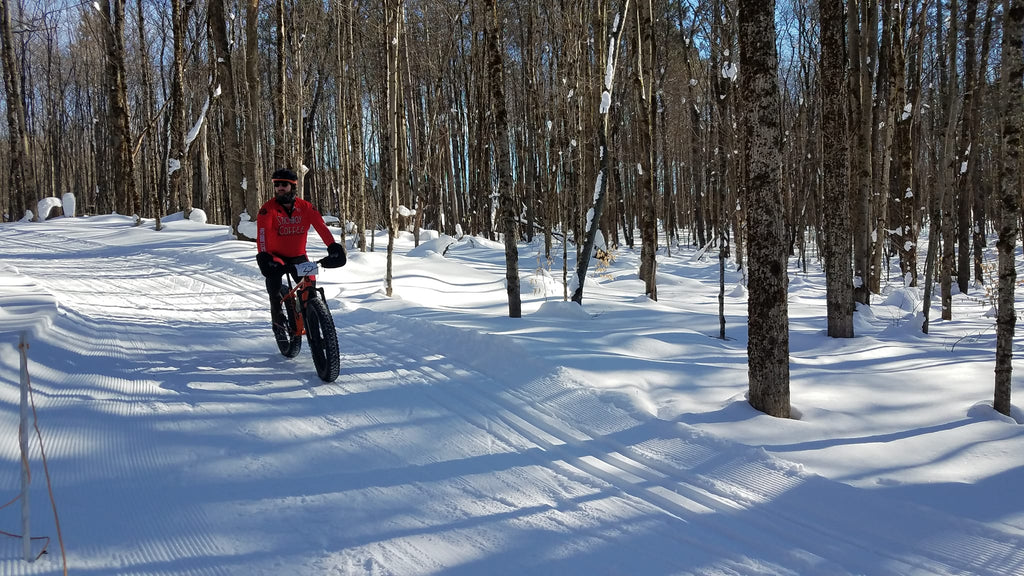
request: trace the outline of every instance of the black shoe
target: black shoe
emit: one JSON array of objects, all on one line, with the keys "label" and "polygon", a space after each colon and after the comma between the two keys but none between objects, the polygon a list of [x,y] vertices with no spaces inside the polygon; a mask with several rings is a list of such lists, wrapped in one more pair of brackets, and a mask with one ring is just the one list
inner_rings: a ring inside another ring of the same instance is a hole
[{"label": "black shoe", "polygon": [[276,339],[280,342],[288,342],[290,338],[289,329],[287,319],[282,309],[280,300],[276,302],[272,302],[271,313],[272,328]]}]

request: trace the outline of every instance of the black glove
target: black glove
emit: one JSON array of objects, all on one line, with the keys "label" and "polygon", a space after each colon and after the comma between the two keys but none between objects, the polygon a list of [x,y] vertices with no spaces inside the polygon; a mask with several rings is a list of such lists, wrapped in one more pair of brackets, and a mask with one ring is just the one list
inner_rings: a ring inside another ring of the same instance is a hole
[{"label": "black glove", "polygon": [[281,265],[275,261],[273,256],[267,252],[261,252],[257,254],[256,260],[262,274],[266,277],[277,273],[277,268]]},{"label": "black glove", "polygon": [[322,261],[322,265],[326,268],[338,268],[344,266],[347,262],[347,255],[344,246],[338,242],[334,242],[327,247],[328,257]]}]

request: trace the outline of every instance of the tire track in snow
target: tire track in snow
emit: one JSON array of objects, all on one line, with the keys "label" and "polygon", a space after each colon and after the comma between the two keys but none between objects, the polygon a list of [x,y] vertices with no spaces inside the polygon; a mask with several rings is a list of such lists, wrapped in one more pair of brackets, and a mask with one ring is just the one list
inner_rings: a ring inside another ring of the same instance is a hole
[{"label": "tire track in snow", "polygon": [[[449,530],[434,530],[429,533],[430,547],[407,557],[430,559],[439,547],[457,549],[468,555],[492,554],[502,546],[493,543],[507,538],[502,533],[506,524],[537,526],[546,525],[548,530],[561,528],[563,533],[580,526],[580,520],[554,526],[559,520],[555,515],[578,514],[586,509],[590,500],[605,496],[596,488],[581,489],[579,485],[557,474],[544,473],[546,480],[521,471],[522,467],[537,466],[538,461],[520,457],[518,449],[505,445],[484,428],[477,427],[476,433],[458,433],[470,463],[447,462],[431,457],[434,452],[452,458],[453,449],[438,445],[410,461],[415,465],[429,471],[435,463],[447,472],[443,478],[436,478],[429,472],[414,475],[409,482],[426,483],[433,491],[441,490],[435,486],[440,481],[444,490],[452,493],[450,500],[458,511],[452,510],[457,517],[468,514],[474,529],[468,532],[459,526],[467,521],[455,521]],[[454,411],[429,388],[410,382],[423,377],[416,369],[420,360],[398,354],[386,341],[365,343],[361,339],[358,353],[365,358],[367,350],[380,352],[380,362],[391,362],[394,378],[403,381],[402,397],[415,396],[404,402],[425,407],[439,405],[454,417],[470,424],[464,416],[465,411]],[[382,538],[379,534],[353,547],[349,556],[362,554],[372,558],[395,558],[403,556],[398,550],[410,545],[409,539],[418,540],[419,536],[409,534],[395,538]],[[360,373],[344,371],[336,386],[359,387]],[[408,445],[416,449],[422,438],[408,438]],[[427,500],[445,499],[429,492],[424,495]],[[476,553],[467,552],[465,548],[476,548]],[[347,354],[345,368],[351,370]],[[459,475],[449,478],[447,470]],[[389,436],[389,445],[395,439]],[[597,506],[590,512],[597,513]]]},{"label": "tire track in snow", "polygon": [[[251,315],[257,300],[239,297],[238,287],[225,284],[214,271],[186,268],[168,258],[145,252],[122,254],[119,249],[86,240],[65,238],[68,245],[54,240],[57,234],[25,233],[5,245],[18,272],[32,279],[40,288],[61,295],[60,312],[52,327],[31,342],[30,359],[34,390],[59,501],[75,502],[96,514],[97,499],[120,519],[101,523],[119,527],[102,542],[120,541],[121,550],[78,548],[71,542],[75,573],[104,574],[193,574],[197,576],[219,576],[231,573],[225,568],[199,564],[183,573],[181,560],[224,555],[224,550],[203,511],[187,502],[168,511],[167,503],[153,497],[153,491],[181,476],[171,472],[188,464],[189,455],[161,452],[152,440],[162,419],[153,408],[178,395],[160,387],[160,372],[173,361],[174,352],[158,343],[162,331],[176,331],[183,323],[237,320],[239,312]],[[91,518],[61,507],[65,536],[88,533]],[[90,250],[95,256],[60,262],[60,268],[39,255],[78,254]],[[53,563],[40,562],[27,566],[23,574],[52,574]],[[17,462],[16,443],[2,453],[8,462]],[[87,367],[102,359],[107,365],[94,374]],[[118,457],[88,458],[94,452]],[[61,461],[80,460],[78,464],[61,466]],[[4,561],[3,569],[22,566]],[[227,311],[207,312],[222,305]]]},{"label": "tire track in snow", "polygon": [[[743,515],[760,528],[759,537],[782,533],[790,537],[799,536],[808,548],[826,543],[826,551],[842,551],[844,543],[863,552],[849,554],[843,566],[856,566],[866,558],[877,557],[891,574],[969,573],[976,569],[974,561],[980,558],[998,558],[1006,574],[1013,574],[1024,562],[1024,539],[1021,535],[1002,532],[974,522],[951,517],[928,508],[901,503],[819,477],[802,474],[796,466],[752,448],[737,458],[734,446],[722,451],[729,456],[710,458],[695,464],[669,457],[674,449],[688,449],[695,444],[708,446],[725,445],[678,424],[658,423],[665,430],[661,437],[637,443],[624,442],[614,429],[595,428],[590,422],[603,422],[596,414],[613,410],[613,406],[581,388],[554,398],[539,389],[509,387],[508,392],[547,417],[549,426],[558,427],[570,422],[575,429],[605,443],[609,450],[666,476],[687,478],[689,484],[710,494],[742,504],[749,511]],[[921,516],[933,519],[933,525],[952,531],[947,534],[937,532],[930,541],[908,543],[905,536],[907,530],[919,524]],[[805,492],[807,484],[816,486],[811,496],[824,494],[836,500],[827,502],[787,498],[787,506],[771,506],[771,514],[762,512],[765,506],[795,490]],[[859,570],[875,574],[877,564],[863,564]],[[953,536],[959,540],[955,548],[948,545]],[[876,548],[880,540],[889,546],[880,550]],[[552,390],[562,388],[556,377]],[[654,450],[659,443],[669,450]],[[780,528],[780,519],[788,524]]]},{"label": "tire track in snow", "polygon": [[[142,320],[161,321],[169,316],[185,322],[193,320],[188,315],[202,314],[219,321],[238,321],[241,312],[245,318],[257,310],[269,314],[267,300],[225,278],[225,270],[212,270],[201,262],[190,266],[183,265],[179,257],[165,256],[166,249],[125,248],[50,231],[30,232],[22,230],[5,237],[9,244],[0,253],[16,263],[20,273],[48,279],[50,262],[29,257],[35,255],[74,254],[90,253],[94,256],[74,259],[80,266],[77,270],[62,262],[62,274],[54,286],[43,281],[43,286],[69,299],[68,305],[91,315],[125,322]],[[95,298],[75,298],[79,294],[91,296],[98,292],[108,295],[101,307],[94,306]],[[241,301],[252,302],[253,307],[226,307]]]},{"label": "tire track in snow", "polygon": [[[897,504],[895,512],[910,516],[921,514],[933,517],[938,526],[972,534],[973,542],[950,546],[948,537],[937,534],[932,541],[908,544],[898,529],[850,520],[828,513],[829,503],[814,502],[787,508],[766,505],[806,483],[827,484],[824,491],[850,497],[873,510],[878,519],[892,518],[898,527],[900,516],[893,517],[892,503],[872,498],[853,488],[800,473],[794,467],[751,448],[744,457],[716,456],[714,442],[672,423],[661,423],[649,439],[630,431],[656,422],[641,423],[586,389],[565,387],[572,378],[562,374],[533,380],[523,387],[508,386],[478,369],[446,356],[447,365],[438,370],[426,365],[415,375],[432,387],[459,376],[458,400],[441,392],[431,397],[508,443],[522,438],[549,453],[554,453],[586,477],[609,484],[627,494],[687,522],[697,522],[743,544],[744,549],[762,550],[762,557],[779,557],[772,551],[800,546],[789,559],[805,574],[812,567],[820,573],[951,574],[970,572],[977,557],[998,557],[1009,573],[1024,562],[1023,539],[924,509]],[[421,343],[447,339],[436,333],[432,338],[415,338],[416,321],[373,314],[359,341],[376,340],[378,347],[420,348],[425,358],[442,353]],[[752,529],[736,532],[735,523],[719,519],[740,513]],[[889,545],[883,550],[874,549],[881,533]],[[495,430],[487,416],[498,418],[504,431]],[[449,336],[453,329],[426,328]],[[729,546],[717,550],[725,555],[735,547]],[[831,557],[841,558],[841,565],[830,561]]]},{"label": "tire track in snow", "polygon": [[[652,479],[649,472],[643,472],[648,478],[639,478],[631,473],[641,468],[637,463],[627,466],[611,464],[600,457],[600,450],[589,444],[595,440],[578,435],[573,439],[571,430],[551,428],[522,414],[523,408],[504,405],[485,392],[476,389],[502,390],[504,386],[486,374],[461,366],[452,366],[444,372],[425,366],[402,375],[409,385],[425,389],[433,400],[498,439],[501,444],[515,447],[529,456],[530,464],[546,469],[567,483],[585,487],[644,515],[656,510],[675,521],[689,522],[702,515],[721,510],[726,505],[738,506],[725,499],[711,503],[717,510],[674,493],[665,479]],[[732,541],[741,540],[750,548],[765,547],[755,538],[743,538],[731,533],[729,543],[719,544],[685,531],[670,533],[670,537],[690,550],[699,549],[708,557],[725,559],[735,555]],[[376,342],[372,349],[394,350],[397,342],[402,349],[418,346],[396,323],[376,323],[361,332],[360,345],[365,346],[368,340]],[[646,561],[672,547],[658,546],[656,542],[638,542],[632,546]],[[762,566],[759,570],[747,565],[742,574],[776,574],[789,572],[783,566]],[[520,490],[524,493],[536,491],[541,478],[531,476],[524,479]],[[661,560],[673,570],[681,569],[681,560],[672,557]],[[457,389],[445,389],[444,384],[457,376]],[[417,363],[413,356],[403,356],[402,366]],[[430,349],[423,357],[432,357],[435,351]],[[840,574],[844,571],[831,570],[829,574]]]}]

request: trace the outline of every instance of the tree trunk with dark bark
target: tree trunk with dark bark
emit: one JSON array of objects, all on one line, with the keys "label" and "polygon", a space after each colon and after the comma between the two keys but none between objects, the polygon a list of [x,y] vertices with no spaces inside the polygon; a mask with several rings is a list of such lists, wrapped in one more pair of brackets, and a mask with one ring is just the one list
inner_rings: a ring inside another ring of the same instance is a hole
[{"label": "tree trunk with dark bark", "polygon": [[1015,301],[1016,274],[1015,258],[1020,210],[1021,123],[1024,119],[1024,87],[1024,58],[1021,53],[1024,40],[1024,3],[1020,0],[1004,0],[1004,22],[1003,29],[1001,91],[1003,95],[1002,134],[1002,157],[1000,179],[1000,201],[1001,209],[998,244],[999,258],[999,279],[995,368],[994,410],[1006,415],[1011,415],[1011,394],[1013,343],[1016,322]]},{"label": "tree trunk with dark bark", "polygon": [[656,275],[657,269],[657,235],[656,191],[654,187],[654,161],[653,124],[655,117],[655,100],[652,93],[654,39],[651,0],[638,0],[636,11],[637,41],[637,58],[634,81],[638,102],[637,115],[640,133],[640,150],[638,167],[641,237],[641,258],[639,274],[645,285],[645,294],[652,300],[658,300]]},{"label": "tree trunk with dark bark", "polygon": [[[4,80],[6,91],[7,115],[11,152],[11,166],[8,174],[7,191],[9,199],[9,220],[19,220],[34,206],[30,196],[37,193],[30,164],[30,153],[19,67],[16,62],[12,29],[11,25],[10,2],[5,0],[0,11],[0,34],[2,34],[2,56]],[[37,215],[41,220],[46,215]],[[0,222],[4,215],[0,212]]]},{"label": "tree trunk with dark bark", "polygon": [[826,278],[827,332],[830,337],[849,338],[854,336],[853,318],[855,309],[853,289],[853,273],[849,256],[851,252],[851,234],[849,222],[849,149],[845,71],[844,24],[843,3],[839,0],[823,0],[820,5],[821,39],[821,71],[824,201],[827,208],[823,214],[825,238],[822,248]]},{"label": "tree trunk with dark bark", "polygon": [[[220,88],[219,102],[222,121],[222,131],[225,144],[223,152],[230,220],[229,224],[237,237],[241,213],[246,210],[245,193],[245,179],[243,167],[244,154],[238,130],[239,123],[238,104],[239,100],[236,90],[232,65],[232,57],[227,38],[227,25],[224,0],[210,0],[208,7],[208,19],[214,47],[216,51],[216,82]],[[256,215],[253,211],[249,216],[254,219]]]},{"label": "tree trunk with dark bark", "polygon": [[774,0],[740,0],[739,25],[742,100],[745,117],[746,163],[749,234],[748,361],[748,398],[753,407],[772,416],[786,418],[790,416],[788,313],[787,297],[788,278],[787,267],[788,240],[784,223],[784,208],[781,187],[781,132],[779,121],[780,96],[777,88],[778,60],[775,41]]},{"label": "tree trunk with dark bark", "polygon": [[134,166],[126,90],[124,35],[125,10],[122,0],[100,0],[100,7],[106,23],[104,30],[106,45],[105,85],[107,92],[107,122],[109,127],[107,144],[110,155],[110,175],[104,175],[113,185],[114,209],[124,215],[134,215],[139,208],[140,203],[134,177]]},{"label": "tree trunk with dark bark", "polygon": [[490,12],[487,29],[491,109],[493,116],[493,125],[492,136],[495,143],[495,159],[499,180],[499,219],[504,242],[506,266],[506,289],[508,300],[509,318],[521,318],[521,300],[518,257],[518,204],[513,193],[513,178],[509,145],[510,135],[504,89],[505,80],[501,34],[501,27],[496,0],[487,0],[487,7]]}]

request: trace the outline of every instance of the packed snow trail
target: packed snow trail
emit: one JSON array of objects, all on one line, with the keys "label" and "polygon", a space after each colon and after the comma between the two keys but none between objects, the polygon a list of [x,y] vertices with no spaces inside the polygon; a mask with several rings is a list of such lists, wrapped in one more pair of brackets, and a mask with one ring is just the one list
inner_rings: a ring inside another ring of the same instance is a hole
[{"label": "packed snow trail", "polygon": [[[129,228],[120,217],[0,226],[0,304],[21,316],[0,326],[0,467],[0,490],[15,495],[19,485],[17,336],[32,308],[37,322],[31,332],[30,367],[71,573],[81,575],[561,574],[872,575],[1019,574],[1024,572],[1024,536],[823,479],[755,448],[740,447],[641,412],[615,394],[599,394],[568,370],[523,356],[514,374],[499,368],[523,352],[512,339],[361,309],[346,311],[332,302],[342,350],[342,374],[334,385],[318,381],[307,350],[291,361],[278,355],[269,329],[265,293],[248,244],[222,241],[238,249],[207,250],[213,240],[198,233],[195,247],[159,246],[159,233]],[[60,574],[56,541],[47,556],[31,565],[21,560],[19,540],[0,537],[0,574]],[[55,536],[43,482],[37,473],[33,486],[33,534]],[[18,530],[17,506],[0,511],[0,530]],[[919,525],[924,517],[933,532],[908,538],[907,525]]]}]

